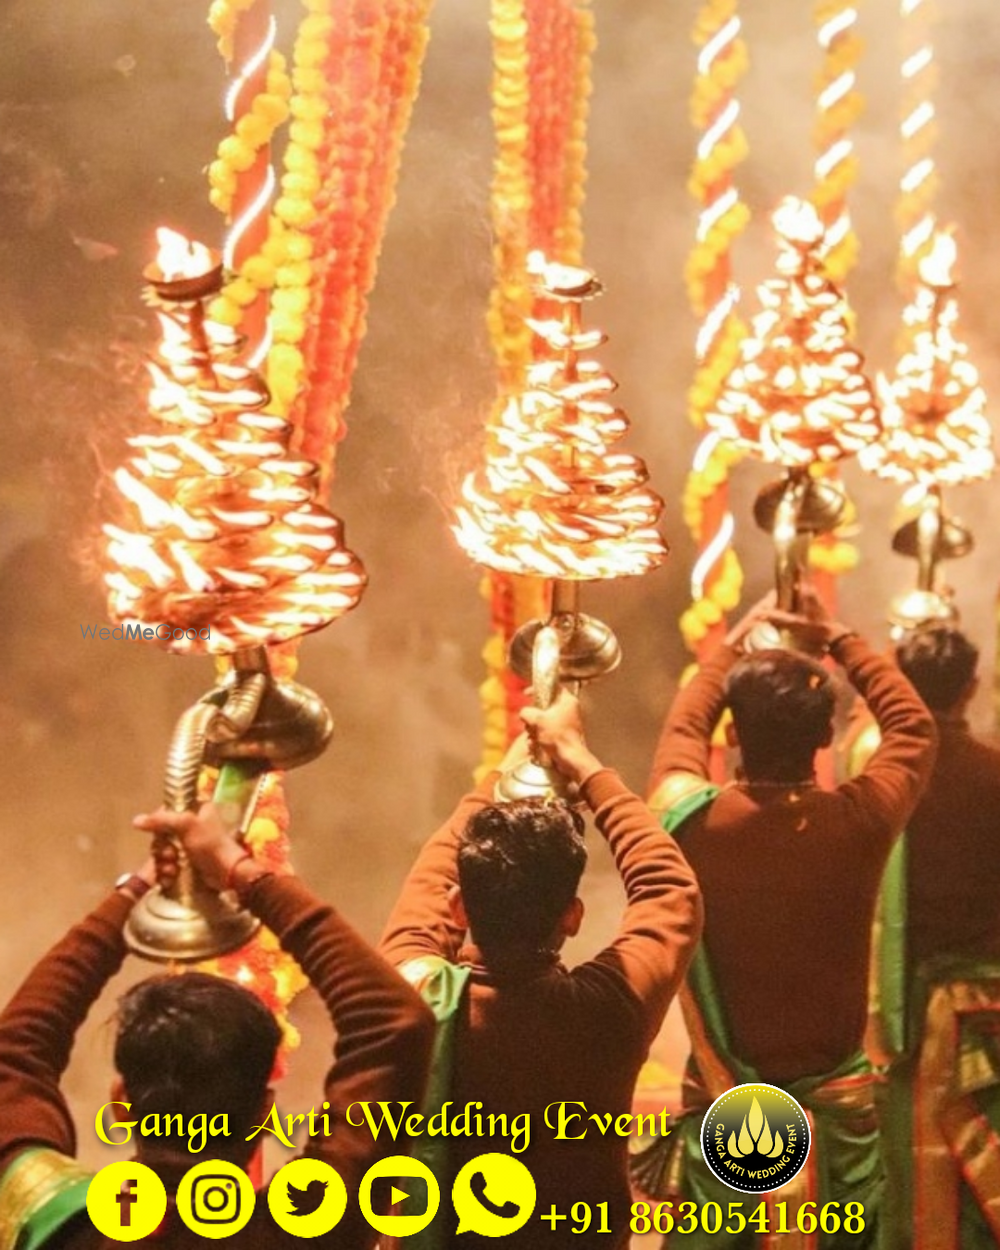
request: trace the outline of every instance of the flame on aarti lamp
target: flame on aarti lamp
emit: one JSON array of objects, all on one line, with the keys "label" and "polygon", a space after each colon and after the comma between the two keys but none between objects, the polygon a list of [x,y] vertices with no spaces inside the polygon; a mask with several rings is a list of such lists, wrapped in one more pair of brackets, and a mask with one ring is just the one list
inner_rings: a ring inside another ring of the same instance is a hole
[{"label": "flame on aarti lamp", "polygon": [[541,308],[528,322],[536,337],[538,358],[527,368],[524,391],[509,399],[488,428],[485,465],[465,478],[452,532],[471,559],[502,572],[563,579],[602,579],[644,574],[659,564],[668,552],[656,525],[663,503],[646,484],[648,473],[640,458],[611,450],[628,430],[628,417],[608,399],[618,384],[597,362],[579,358],[605,341],[602,331],[581,328],[580,304],[602,290],[591,270],[552,263],[535,252],[528,270],[537,276]]},{"label": "flame on aarti lamp", "polygon": [[954,285],[953,271],[957,260],[957,246],[953,234],[947,230],[939,230],[934,233],[931,251],[918,263],[918,272],[920,279],[925,285],[937,289],[947,289]]},{"label": "flame on aarti lamp", "polygon": [[921,282],[903,317],[907,346],[891,379],[879,375],[879,389],[883,404],[883,438],[860,455],[862,467],[882,477],[904,483],[951,485],[990,477],[995,465],[991,427],[985,415],[986,396],[965,344],[953,333],[959,317],[952,273],[958,250],[950,232],[938,230],[933,237],[933,247],[917,266]]},{"label": "flame on aarti lamp", "polygon": [[166,281],[199,276],[212,269],[215,263],[209,249],[199,242],[189,240],[186,236],[167,227],[159,227],[156,232],[158,247],[155,264]]},{"label": "flame on aarti lamp", "polygon": [[880,426],[874,391],[863,370],[863,357],[848,338],[849,311],[845,298],[824,271],[822,260],[827,241],[820,217],[810,203],[788,197],[772,217],[781,247],[776,265],[779,276],[758,288],[761,311],[753,318],[749,334],[741,346],[740,361],[728,377],[708,423],[719,433],[761,459],[794,467],[833,461],[858,452],[878,437]]},{"label": "flame on aarti lamp", "polygon": [[[221,653],[283,641],[325,626],[358,603],[366,581],[362,564],[343,544],[341,522],[317,502],[318,466],[288,452],[292,426],[281,417],[264,411],[271,397],[259,375],[236,359],[241,339],[230,329],[195,317],[190,299],[174,303],[160,295],[158,313],[164,335],[156,359],[150,363],[149,410],[159,428],[127,440],[136,453],[113,474],[120,498],[120,518],[104,527],[111,570],[106,575],[111,616],[124,626],[156,626],[155,638],[173,651]],[[189,266],[212,264],[208,251],[191,249],[181,235],[182,248],[170,239],[156,263],[185,266],[181,277],[195,276]]]}]

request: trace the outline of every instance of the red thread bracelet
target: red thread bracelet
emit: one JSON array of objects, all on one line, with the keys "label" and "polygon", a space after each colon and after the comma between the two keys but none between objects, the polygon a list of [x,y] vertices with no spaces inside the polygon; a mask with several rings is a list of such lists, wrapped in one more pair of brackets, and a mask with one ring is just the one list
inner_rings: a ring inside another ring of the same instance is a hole
[{"label": "red thread bracelet", "polygon": [[236,891],[236,885],[233,878],[236,869],[239,865],[247,860],[254,860],[253,854],[248,850],[244,850],[242,854],[232,862],[226,874],[223,889],[227,891]]}]

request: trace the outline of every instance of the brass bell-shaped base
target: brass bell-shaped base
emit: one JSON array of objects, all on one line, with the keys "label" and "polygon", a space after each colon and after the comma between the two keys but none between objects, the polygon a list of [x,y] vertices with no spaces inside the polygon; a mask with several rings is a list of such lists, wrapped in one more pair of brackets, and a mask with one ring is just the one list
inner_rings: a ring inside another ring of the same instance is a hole
[{"label": "brass bell-shaped base", "polygon": [[948,596],[939,592],[913,588],[892,598],[888,613],[888,620],[893,629],[902,632],[908,632],[927,625],[948,625],[956,623],[959,616],[957,609]]},{"label": "brass bell-shaped base", "polygon": [[[556,613],[548,623],[556,630],[559,638],[559,680],[564,683],[589,681],[616,669],[621,662],[622,654],[618,639],[609,626],[597,618],[580,613]],[[538,618],[527,622],[518,629],[510,644],[509,663],[513,672],[526,681],[532,680],[532,660],[536,635],[547,624]]]},{"label": "brass bell-shaped base", "polygon": [[563,775],[554,768],[537,763],[530,758],[521,761],[511,770],[500,775],[494,789],[494,801],[500,803],[528,799],[562,799],[570,803],[575,802],[578,796],[577,788]]},{"label": "brass bell-shaped base", "polygon": [[263,770],[288,770],[310,762],[322,754],[333,736],[334,722],[328,708],[314,691],[291,681],[269,677],[252,723],[235,738],[208,729],[204,760],[214,766],[225,762],[240,761],[256,764]]},{"label": "brass bell-shaped base", "polygon": [[240,908],[227,897],[201,887],[195,881],[189,899],[169,898],[157,887],[142,897],[129,915],[128,942],[130,950],[144,958],[159,962],[197,962],[236,950],[247,943],[259,927],[259,921],[250,913]]},{"label": "brass bell-shaped base", "polygon": [[964,557],[974,549],[974,539],[971,531],[958,520],[941,512],[936,520],[936,525],[930,527],[932,532],[929,539],[925,536],[926,524],[922,514],[912,518],[898,528],[892,537],[892,549],[899,554],[920,560],[929,542],[930,549],[927,553],[934,565],[943,560]]},{"label": "brass bell-shaped base", "polygon": [[769,650],[802,650],[796,644],[789,631],[781,629],[768,621],[761,621],[754,625],[744,637],[742,643],[743,650],[748,653]]},{"label": "brass bell-shaped base", "polygon": [[835,480],[793,473],[764,486],[755,499],[753,510],[754,519],[759,528],[773,534],[782,503],[789,491],[799,491],[795,509],[796,530],[800,534],[814,535],[830,532],[840,523],[847,505],[847,496],[842,486]]}]

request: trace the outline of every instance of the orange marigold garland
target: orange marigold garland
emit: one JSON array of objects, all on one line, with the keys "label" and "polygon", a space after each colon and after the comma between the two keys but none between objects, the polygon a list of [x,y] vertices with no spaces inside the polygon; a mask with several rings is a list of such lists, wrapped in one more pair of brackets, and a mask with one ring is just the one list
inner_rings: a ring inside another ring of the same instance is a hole
[{"label": "orange marigold garland", "polygon": [[[493,418],[498,419],[507,398],[521,388],[534,348],[527,320],[534,310],[533,283],[528,272],[528,254],[536,249],[563,263],[578,264],[582,253],[581,213],[585,186],[586,132],[595,32],[589,0],[491,0],[491,22],[494,64],[492,112],[497,145],[491,201],[495,278],[487,318],[498,374],[498,400]],[[488,676],[479,689],[484,715],[482,772],[497,764],[520,727],[518,713],[524,702],[524,683],[506,668],[506,647],[519,624],[548,613],[549,587],[545,581],[491,572],[482,580],[483,594],[490,604],[491,635],[483,651]]]},{"label": "orange marigold garland", "polygon": [[[301,448],[310,447],[321,467],[321,484],[329,481],[357,354],[365,329],[364,313],[393,196],[403,142],[417,88],[428,33],[426,19],[431,0],[351,0],[346,6],[329,0],[304,0],[306,11],[294,44],[289,133],[278,196],[261,253],[246,264],[212,313],[234,324],[251,288],[272,290],[268,378],[276,410],[296,424]],[[273,935],[265,931],[248,949],[212,962],[212,969],[250,986],[273,1008],[293,1045],[294,1033],[287,1021],[287,1005],[305,983],[295,963],[282,951]],[[280,775],[268,776],[247,835],[253,853],[277,871],[288,871],[287,815]],[[250,140],[270,141],[261,128],[244,125],[234,144],[224,146],[210,176],[218,207],[225,209],[234,174],[229,164],[246,162]],[[224,55],[231,55],[238,40],[240,16],[254,0],[215,0],[212,23]],[[274,675],[292,677],[297,665],[294,647],[271,648]],[[265,95],[287,98],[280,61],[273,57]],[[262,111],[278,125],[278,110],[268,103]]]},{"label": "orange marigold garland", "polygon": [[331,444],[323,442],[331,411],[342,415],[348,404],[353,373],[366,328],[367,299],[373,285],[384,229],[394,201],[403,142],[418,88],[420,72],[429,34],[425,20],[431,0],[406,0],[373,8],[379,18],[376,39],[381,38],[381,52],[372,102],[353,140],[354,153],[365,153],[355,164],[358,185],[347,245],[337,251],[327,272],[321,318],[328,327],[339,327],[328,352],[321,338],[317,344],[318,354],[305,406],[303,450],[309,455],[315,453],[322,467]]}]

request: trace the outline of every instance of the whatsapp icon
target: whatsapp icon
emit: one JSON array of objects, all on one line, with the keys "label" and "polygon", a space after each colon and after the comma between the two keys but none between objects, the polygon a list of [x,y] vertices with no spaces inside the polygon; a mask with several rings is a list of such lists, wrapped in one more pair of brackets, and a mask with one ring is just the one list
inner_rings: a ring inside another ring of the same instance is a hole
[{"label": "whatsapp icon", "polygon": [[459,1218],[457,1234],[472,1231],[484,1237],[498,1238],[506,1236],[522,1228],[532,1216],[536,1202],[536,1185],[528,1168],[517,1159],[503,1153],[486,1153],[478,1156],[467,1162],[458,1173],[452,1188],[453,1205]]}]

